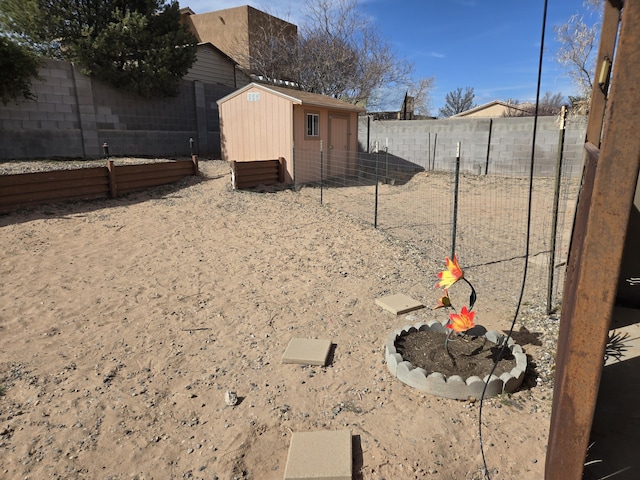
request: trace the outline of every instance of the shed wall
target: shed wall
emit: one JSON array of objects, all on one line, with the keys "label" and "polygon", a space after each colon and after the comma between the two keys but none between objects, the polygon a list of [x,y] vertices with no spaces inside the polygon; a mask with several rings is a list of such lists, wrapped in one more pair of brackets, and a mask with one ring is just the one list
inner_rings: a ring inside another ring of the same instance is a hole
[{"label": "shed wall", "polygon": [[[293,133],[293,112],[291,101],[278,95],[256,88],[251,88],[219,105],[222,152],[222,158],[226,160],[246,161],[285,158],[287,169],[291,168]],[[258,99],[254,98],[250,101],[252,95],[258,95]]]},{"label": "shed wall", "polygon": [[[348,135],[349,141],[348,146],[349,156],[342,156],[334,158],[334,166],[338,167],[336,163],[347,163],[353,161],[358,150],[358,116],[357,112],[344,111],[305,105],[294,105],[294,143],[296,151],[295,159],[296,165],[296,183],[306,183],[318,181],[320,175],[319,154],[322,142],[325,162],[328,158],[329,153],[330,125],[330,116],[344,117],[348,118]],[[306,137],[306,113],[316,113],[320,115],[319,123],[320,133],[319,137],[315,138]],[[341,169],[346,171],[346,166]]]},{"label": "shed wall", "polygon": [[[295,183],[307,183],[319,180],[320,164],[320,150],[321,140],[324,149],[327,149],[328,127],[328,109],[323,109],[319,107],[302,105],[294,105],[293,112],[293,125],[294,143],[296,152],[295,157]],[[306,137],[306,117],[307,113],[319,114],[319,136],[315,138],[311,137]]]}]

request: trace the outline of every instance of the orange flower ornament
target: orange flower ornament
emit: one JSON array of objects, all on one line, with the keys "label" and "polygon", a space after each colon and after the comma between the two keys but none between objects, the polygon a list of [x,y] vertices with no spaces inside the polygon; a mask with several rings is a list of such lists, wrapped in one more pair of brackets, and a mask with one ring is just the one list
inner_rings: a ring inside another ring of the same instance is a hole
[{"label": "orange flower ornament", "polygon": [[448,293],[447,289],[444,289],[444,294],[441,298],[440,296],[438,303],[433,309],[445,308],[449,308],[452,307],[452,306]]},{"label": "orange flower ornament", "polygon": [[475,325],[474,320],[475,312],[469,311],[465,305],[461,310],[460,314],[454,313],[449,314],[449,321],[445,327],[457,332],[464,332],[474,327]]},{"label": "orange flower ornament", "polygon": [[436,284],[436,288],[441,288],[448,289],[458,281],[464,277],[464,274],[458,263],[457,255],[454,255],[453,260],[450,260],[447,256],[446,261],[446,265],[447,269],[437,274],[440,281]]}]

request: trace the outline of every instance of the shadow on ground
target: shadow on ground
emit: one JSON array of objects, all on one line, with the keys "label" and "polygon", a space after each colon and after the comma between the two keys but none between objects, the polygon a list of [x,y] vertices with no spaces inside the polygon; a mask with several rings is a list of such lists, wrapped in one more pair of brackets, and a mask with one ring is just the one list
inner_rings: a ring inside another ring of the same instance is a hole
[{"label": "shadow on ground", "polygon": [[616,480],[634,480],[640,478],[640,409],[638,405],[640,398],[640,310],[636,309],[616,308],[612,328],[619,332],[627,332],[628,336],[625,342],[626,350],[620,361],[611,358],[603,369],[591,433],[590,444],[585,464],[583,480],[609,479]]}]

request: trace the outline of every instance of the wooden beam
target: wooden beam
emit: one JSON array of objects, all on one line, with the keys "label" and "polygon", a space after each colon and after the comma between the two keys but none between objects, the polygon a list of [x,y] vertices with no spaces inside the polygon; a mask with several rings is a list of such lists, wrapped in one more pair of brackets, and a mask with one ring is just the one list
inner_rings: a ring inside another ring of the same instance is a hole
[{"label": "wooden beam", "polygon": [[594,146],[587,144],[587,161],[569,257],[560,326],[552,414],[544,479],[580,480],[582,476],[603,365],[604,350],[612,316],[626,234],[640,167],[640,137],[637,133],[640,107],[640,2],[627,1],[622,11],[622,22],[606,111],[600,151]]}]

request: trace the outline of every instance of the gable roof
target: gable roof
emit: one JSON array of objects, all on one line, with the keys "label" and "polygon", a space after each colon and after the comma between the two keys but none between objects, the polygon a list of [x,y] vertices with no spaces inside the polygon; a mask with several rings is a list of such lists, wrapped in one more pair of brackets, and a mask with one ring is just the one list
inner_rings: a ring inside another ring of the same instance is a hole
[{"label": "gable roof", "polygon": [[492,101],[475,107],[457,114],[453,115],[448,118],[458,118],[468,116],[483,110],[487,110],[493,107],[500,106],[504,107],[504,111],[513,110],[519,110],[526,111],[521,108],[522,106],[516,105],[506,102],[498,100]]},{"label": "gable roof", "polygon": [[360,112],[364,112],[366,110],[358,106],[324,95],[307,92],[300,90],[271,85],[261,84],[253,82],[218,100],[217,103],[220,104],[237,95],[241,94],[245,91],[251,88],[258,88],[262,90],[271,92],[277,95],[290,99],[293,103],[308,106],[312,106]]},{"label": "gable roof", "polygon": [[210,42],[199,42],[197,45],[198,48],[209,48],[213,50],[222,56],[234,65],[238,65],[236,61],[212,43]]}]

